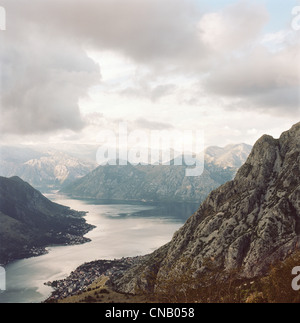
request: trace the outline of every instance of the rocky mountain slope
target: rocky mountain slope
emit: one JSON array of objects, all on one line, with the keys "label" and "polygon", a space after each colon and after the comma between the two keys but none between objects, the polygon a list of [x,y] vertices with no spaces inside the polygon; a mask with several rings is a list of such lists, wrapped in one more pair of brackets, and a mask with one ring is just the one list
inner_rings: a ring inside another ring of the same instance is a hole
[{"label": "rocky mountain slope", "polygon": [[279,259],[284,259],[295,251],[300,245],[300,122],[276,139],[266,135],[258,140],[246,162],[239,170],[234,180],[229,182],[212,192],[202,204],[199,209],[174,236],[171,242],[144,258],[141,264],[134,267],[125,273],[123,277],[114,283],[117,289],[124,292],[134,292],[138,289],[145,291],[152,291],[157,289],[161,282],[171,277],[179,277],[189,270],[195,282],[201,282],[201,278],[212,267],[217,268],[225,275],[233,270],[238,270],[239,276],[249,278],[257,277],[266,273],[270,264]]},{"label": "rocky mountain slope", "polygon": [[59,189],[63,186],[87,174],[96,167],[96,164],[89,161],[84,161],[65,153],[54,150],[43,151],[26,147],[8,147],[2,146],[0,149],[0,175],[5,177],[18,176],[29,183],[36,188],[40,190],[47,191],[53,189]]},{"label": "rocky mountain slope", "polygon": [[[238,169],[246,159],[250,152],[250,146],[246,145],[233,145],[223,148],[213,147],[206,152],[205,157],[206,161],[204,171],[202,175],[198,177],[187,177],[185,173],[187,167],[185,165],[181,166],[168,165],[152,166],[134,166],[130,165],[126,166],[100,166],[89,174],[73,183],[64,187],[61,191],[73,197],[104,199],[129,200],[168,201],[190,201],[199,203],[204,200],[211,191],[233,178]],[[213,150],[219,150],[214,154]],[[226,161],[228,157],[228,164]]]},{"label": "rocky mountain slope", "polygon": [[230,167],[235,168],[240,168],[248,157],[252,149],[252,146],[245,144],[239,144],[235,145],[228,145],[222,148],[215,146],[208,147],[205,151],[205,159],[207,163],[212,163],[220,167],[226,168]]},{"label": "rocky mountain slope", "polygon": [[39,192],[18,177],[6,178],[0,176],[0,265],[15,259],[27,257],[45,252],[44,247],[50,244],[73,244],[82,243],[89,240],[82,236],[94,227],[88,225],[83,217],[85,213],[72,210],[69,208],[52,202],[45,197]]}]

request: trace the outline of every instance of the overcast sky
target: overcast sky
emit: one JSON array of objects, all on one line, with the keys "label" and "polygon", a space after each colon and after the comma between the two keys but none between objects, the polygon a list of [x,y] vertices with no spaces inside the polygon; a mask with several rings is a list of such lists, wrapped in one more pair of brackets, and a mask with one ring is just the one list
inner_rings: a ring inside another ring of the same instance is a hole
[{"label": "overcast sky", "polygon": [[276,137],[300,120],[300,69],[299,65],[300,31],[292,29],[292,11],[300,2],[295,0],[244,0],[238,1],[206,0],[5,0],[0,3],[6,10],[7,30],[0,32],[1,88],[1,116],[0,123],[2,143],[69,142],[97,144],[97,133],[104,129],[114,129],[120,121],[127,121],[130,129],[167,130],[204,129],[205,144],[223,146],[230,143],[254,143],[262,134],[267,133]]}]

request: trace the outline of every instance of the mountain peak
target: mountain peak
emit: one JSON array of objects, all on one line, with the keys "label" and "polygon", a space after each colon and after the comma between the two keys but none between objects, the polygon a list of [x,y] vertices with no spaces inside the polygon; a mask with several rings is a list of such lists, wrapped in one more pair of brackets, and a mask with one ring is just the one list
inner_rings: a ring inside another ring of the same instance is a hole
[{"label": "mountain peak", "polygon": [[10,180],[18,182],[23,182],[24,184],[24,181],[18,176],[13,176],[9,178]]},{"label": "mountain peak", "polygon": [[205,150],[205,158],[208,163],[213,163],[219,166],[224,167],[234,167],[239,168],[244,162],[250,153],[252,148],[252,146],[242,143],[240,144],[231,144],[224,147],[219,147],[215,146],[209,147]]},{"label": "mountain peak", "polygon": [[299,148],[300,130],[300,123],[298,123],[289,130],[283,133],[278,140],[269,135],[263,135],[255,144],[248,158],[243,166],[239,170],[236,176],[236,180],[244,176],[255,179],[256,182],[262,181],[266,181],[270,176],[274,176],[274,172],[279,173],[282,167],[285,159],[289,157],[290,154],[297,153]]}]

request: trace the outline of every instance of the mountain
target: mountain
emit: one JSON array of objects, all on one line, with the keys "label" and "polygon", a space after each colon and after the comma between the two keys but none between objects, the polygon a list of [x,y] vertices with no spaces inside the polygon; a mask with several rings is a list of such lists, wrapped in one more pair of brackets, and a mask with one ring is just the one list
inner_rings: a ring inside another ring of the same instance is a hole
[{"label": "mountain", "polygon": [[41,150],[25,147],[12,147],[2,146],[0,149],[0,175],[5,177],[18,176],[29,183],[36,188],[44,191],[48,191],[52,189],[59,189],[63,186],[87,174],[96,167],[95,163],[82,160],[65,153],[55,150],[39,151]]},{"label": "mountain", "polygon": [[[149,165],[144,166],[140,165],[136,166],[131,165],[123,166],[100,166],[89,174],[69,185],[66,185],[61,191],[73,197],[103,199],[128,200],[169,201],[185,201],[200,202],[204,200],[211,191],[233,178],[236,173],[238,168],[246,159],[250,152],[250,146],[244,145],[232,146],[223,148],[218,148],[218,154],[213,155],[212,151],[217,148],[212,148],[207,151],[205,155],[206,160],[203,174],[199,177],[187,177],[185,173],[187,166],[174,166],[174,162],[171,161],[171,165],[161,165],[157,166]],[[229,159],[226,167],[226,156]]]},{"label": "mountain", "polygon": [[270,265],[279,260],[283,260],[293,253],[299,248],[300,238],[300,122],[276,139],[267,135],[258,140],[244,165],[239,170],[235,178],[212,192],[202,204],[199,209],[174,236],[170,242],[153,253],[144,257],[141,264],[135,266],[125,273],[122,278],[114,282],[115,288],[120,291],[133,293],[137,290],[152,292],[159,289],[162,284],[172,277],[183,277],[188,271],[194,285],[199,284],[213,268],[219,275],[210,280],[211,285],[216,279],[221,279],[236,271],[239,277],[252,279],[267,273]]},{"label": "mountain", "polygon": [[[60,143],[59,146],[59,151],[63,152],[68,155],[76,158],[81,161],[89,162],[93,165],[95,164],[96,160],[96,154],[99,147],[99,145],[95,144],[82,144],[78,143],[74,144],[70,143]],[[47,146],[47,150],[53,151],[57,151],[58,149],[57,145],[52,144],[48,144]],[[38,146],[39,151],[40,150],[44,150],[45,148]]]},{"label": "mountain", "polygon": [[222,148],[214,146],[208,147],[205,151],[205,158],[206,162],[211,163],[224,168],[230,167],[235,168],[240,168],[248,157],[252,149],[252,146],[245,144],[239,144],[235,145],[227,145],[226,147]]},{"label": "mountain", "polygon": [[0,177],[0,264],[6,263],[12,260],[27,257],[45,252],[44,247],[51,244],[75,244],[90,241],[82,236],[94,227],[88,225],[83,217],[84,212],[78,212],[64,206],[52,202],[45,197],[39,192],[18,177],[14,177],[10,178]]}]

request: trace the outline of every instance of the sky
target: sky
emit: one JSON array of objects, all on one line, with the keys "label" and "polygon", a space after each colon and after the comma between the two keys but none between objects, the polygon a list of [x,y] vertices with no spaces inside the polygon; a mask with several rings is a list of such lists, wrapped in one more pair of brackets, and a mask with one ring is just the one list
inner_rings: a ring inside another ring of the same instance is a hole
[{"label": "sky", "polygon": [[6,9],[6,30],[0,32],[1,92],[0,142],[9,144],[74,143],[97,144],[102,129],[118,129],[118,124],[126,122],[129,130],[164,130],[168,131],[203,130],[206,146],[242,143],[254,144],[259,137],[266,133],[276,137],[300,120],[300,68],[299,64],[300,42],[300,18],[291,12],[298,6],[300,16],[300,1],[292,0],[205,0],[1,0],[0,5]]}]

